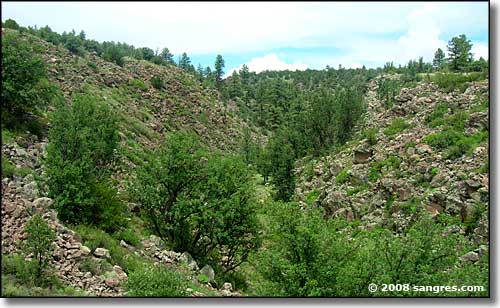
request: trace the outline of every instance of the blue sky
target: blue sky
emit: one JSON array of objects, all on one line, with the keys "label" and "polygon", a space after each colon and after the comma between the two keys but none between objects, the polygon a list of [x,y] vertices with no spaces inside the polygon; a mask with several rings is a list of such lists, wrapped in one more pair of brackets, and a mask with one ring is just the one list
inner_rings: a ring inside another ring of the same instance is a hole
[{"label": "blue sky", "polygon": [[194,65],[213,66],[216,54],[221,54],[225,60],[227,73],[240,68],[245,62],[254,72],[269,69],[322,69],[327,65],[335,68],[340,64],[345,67],[374,67],[383,65],[387,61],[404,64],[421,56],[430,62],[436,49],[441,48],[446,51],[446,44],[452,37],[464,33],[474,43],[473,52],[477,59],[480,55],[488,59],[488,2],[281,2],[187,3],[165,2],[9,2],[2,2],[2,22],[11,17],[23,25],[49,26],[57,32],[83,29],[88,37],[100,41],[109,40],[126,42],[137,47],[147,46],[153,49],[167,47],[177,56],[186,51]]}]

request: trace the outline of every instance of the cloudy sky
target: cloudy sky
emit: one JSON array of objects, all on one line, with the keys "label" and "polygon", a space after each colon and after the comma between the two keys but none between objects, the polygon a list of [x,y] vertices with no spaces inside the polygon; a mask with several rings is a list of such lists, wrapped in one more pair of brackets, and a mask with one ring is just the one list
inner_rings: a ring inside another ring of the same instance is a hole
[{"label": "cloudy sky", "polygon": [[212,66],[216,55],[221,54],[225,60],[227,74],[246,63],[254,72],[269,69],[323,69],[327,65],[336,67],[340,64],[345,67],[378,67],[389,61],[402,65],[422,55],[426,61],[431,61],[437,47],[446,51],[446,44],[452,37],[464,33],[472,42],[474,56],[488,58],[488,2],[272,2],[200,3],[150,2],[84,2],[2,2],[2,22],[11,17],[23,26],[48,26],[60,33],[74,29],[78,32],[83,29],[89,38],[101,41],[123,41],[138,47],[146,46],[153,49],[167,47],[177,56],[186,51],[194,65]]}]

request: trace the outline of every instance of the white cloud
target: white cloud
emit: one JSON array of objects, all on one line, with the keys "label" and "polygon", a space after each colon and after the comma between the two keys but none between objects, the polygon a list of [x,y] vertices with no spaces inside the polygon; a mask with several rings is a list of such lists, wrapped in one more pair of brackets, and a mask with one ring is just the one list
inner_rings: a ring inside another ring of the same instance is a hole
[{"label": "white cloud", "polygon": [[[244,64],[248,65],[249,70],[258,73],[267,70],[274,70],[276,71],[289,70],[293,71],[298,70],[305,70],[308,68],[306,64],[297,61],[291,64],[289,64],[280,59],[277,54],[268,54],[262,57],[254,58]],[[237,68],[230,69],[227,73],[227,76],[231,75],[235,70],[237,71],[241,69],[243,65],[242,65]]]},{"label": "white cloud", "polygon": [[481,57],[485,58],[483,59],[488,59],[489,57],[489,49],[487,44],[485,44],[478,42],[472,42],[473,45],[471,51],[473,53],[474,59],[478,60]]}]

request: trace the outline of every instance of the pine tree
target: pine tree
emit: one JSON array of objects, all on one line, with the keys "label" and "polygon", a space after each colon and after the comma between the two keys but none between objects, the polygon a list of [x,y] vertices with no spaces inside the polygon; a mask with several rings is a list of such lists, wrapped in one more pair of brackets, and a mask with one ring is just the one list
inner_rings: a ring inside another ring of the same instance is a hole
[{"label": "pine tree", "polygon": [[465,34],[463,34],[457,37],[454,37],[449,41],[447,46],[449,58],[448,58],[451,70],[458,72],[463,72],[467,70],[469,65],[472,61],[472,55],[471,50],[472,46],[471,42],[467,38]]},{"label": "pine tree", "polygon": [[179,60],[179,67],[186,71],[188,71],[191,63],[191,61],[190,59],[185,52],[184,52]]},{"label": "pine tree", "polygon": [[175,64],[174,60],[173,59],[173,54],[170,53],[169,49],[165,47],[164,49],[163,47],[161,54],[160,52],[160,57],[164,60],[169,64]]},{"label": "pine tree", "polygon": [[219,89],[220,91],[222,84],[222,78],[224,74],[224,72],[223,70],[225,66],[224,61],[221,55],[217,55],[215,63],[215,81],[217,89]]},{"label": "pine tree", "polygon": [[446,61],[444,52],[443,51],[441,48],[438,48],[434,55],[433,64],[434,68],[438,70],[442,69]]}]

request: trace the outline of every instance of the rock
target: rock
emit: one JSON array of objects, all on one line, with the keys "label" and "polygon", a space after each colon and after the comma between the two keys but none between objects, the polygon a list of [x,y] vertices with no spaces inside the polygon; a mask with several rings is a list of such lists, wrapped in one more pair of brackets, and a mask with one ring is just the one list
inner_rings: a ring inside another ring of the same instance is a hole
[{"label": "rock", "polygon": [[48,208],[53,204],[53,200],[47,197],[43,197],[39,198],[38,197],[35,201],[34,199],[33,205],[37,208],[43,208],[47,209]]},{"label": "rock", "polygon": [[113,287],[117,287],[121,284],[120,283],[119,279],[114,277],[109,277],[111,278],[106,278],[105,280],[105,284],[110,287],[115,288]]},{"label": "rock", "polygon": [[179,258],[179,262],[187,264],[188,269],[192,270],[193,271],[198,270],[198,266],[196,262],[188,252],[184,252]]},{"label": "rock", "polygon": [[373,154],[372,151],[361,150],[357,150],[355,151],[354,152],[354,163],[364,163],[368,161],[372,155]]},{"label": "rock", "polygon": [[232,284],[228,282],[225,282],[223,285],[222,290],[232,291]]},{"label": "rock", "polygon": [[95,257],[100,258],[105,258],[109,259],[110,257],[109,250],[108,250],[104,248],[96,248],[93,254]]},{"label": "rock", "polygon": [[221,292],[220,292],[223,297],[231,297],[232,295],[231,291],[227,290],[221,290]]},{"label": "rock", "polygon": [[415,146],[415,150],[417,154],[423,154],[427,153],[431,154],[432,153],[432,149],[429,145],[425,144],[419,144]]},{"label": "rock", "polygon": [[215,283],[215,274],[213,269],[210,265],[206,264],[200,271],[200,273],[204,275],[208,278],[208,282],[212,284]]},{"label": "rock", "polygon": [[462,262],[466,262],[473,263],[479,261],[479,257],[478,253],[474,252],[471,251],[460,257],[460,259]]},{"label": "rock", "polygon": [[117,274],[118,278],[123,281],[123,280],[127,280],[128,278],[127,274],[126,274],[120,266],[116,265],[113,266],[113,271]]},{"label": "rock", "polygon": [[121,240],[120,242],[120,246],[126,248],[129,246],[124,240]]},{"label": "rock", "polygon": [[159,248],[163,247],[163,241],[160,237],[153,235],[151,235],[149,239],[153,245]]},{"label": "rock", "polygon": [[32,181],[27,184],[23,186],[23,191],[26,196],[32,199],[38,196],[39,194],[37,187],[37,185],[35,181]]}]

